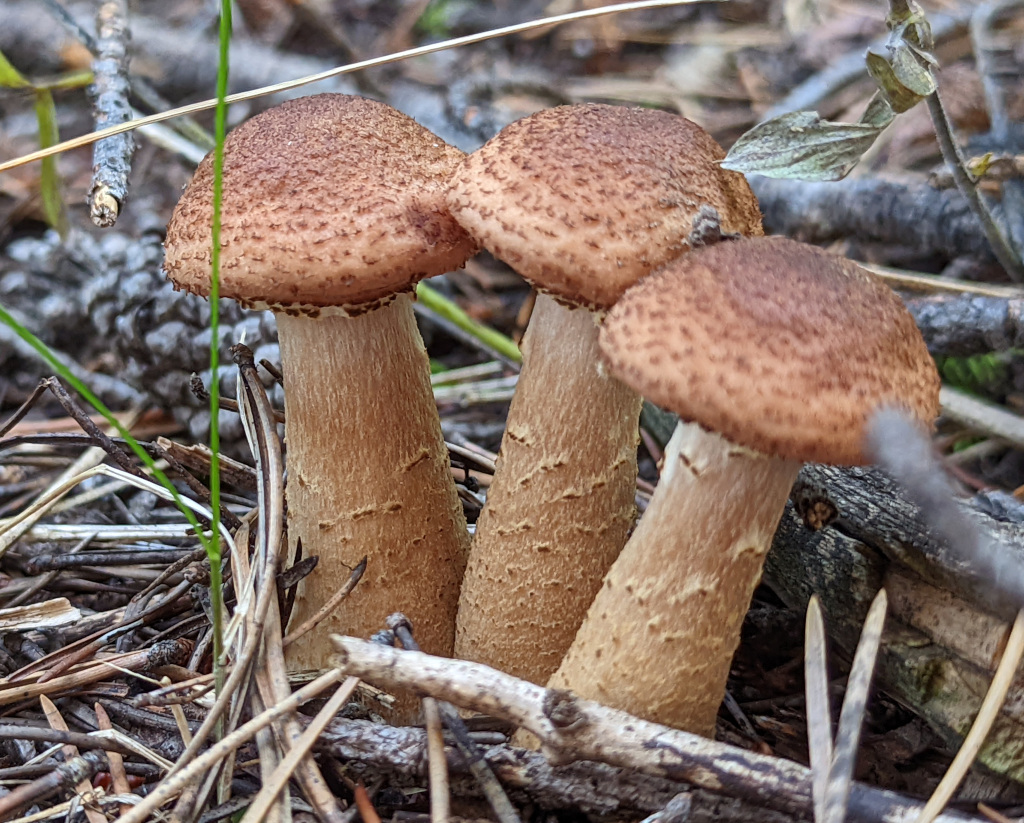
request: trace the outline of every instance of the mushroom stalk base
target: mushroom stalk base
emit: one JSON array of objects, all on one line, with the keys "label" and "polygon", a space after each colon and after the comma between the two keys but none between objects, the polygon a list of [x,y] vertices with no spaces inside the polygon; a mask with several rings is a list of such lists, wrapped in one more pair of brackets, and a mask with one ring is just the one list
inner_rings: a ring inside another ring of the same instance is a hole
[{"label": "mushroom stalk base", "polygon": [[290,624],[297,627],[341,587],[364,555],[369,557],[364,577],[349,596],[322,623],[287,648],[290,669],[327,667],[332,650],[327,636],[333,633],[366,637],[383,628],[390,612],[403,611],[411,620],[416,638],[422,649],[448,656],[452,650],[457,600],[468,549],[468,535],[430,387],[428,358],[415,323],[410,296],[402,294],[387,306],[355,317],[329,315],[315,318],[277,314],[286,396],[287,491],[289,543],[293,550],[301,539],[303,556],[319,556],[319,565],[301,584]]},{"label": "mushroom stalk base", "polygon": [[550,687],[571,689],[577,694],[650,720],[708,737],[712,736],[741,625],[762,572],[763,562],[801,463],[761,456],[691,424],[679,424],[665,452],[663,473],[647,512],[608,575],[561,666],[548,683]]},{"label": "mushroom stalk base", "polygon": [[623,546],[635,516],[635,487],[640,397],[600,367],[596,319],[587,309],[569,309],[539,294],[523,345],[524,364],[511,407],[493,482],[477,526],[459,608],[456,655],[480,662],[540,685],[556,670],[607,570]]}]

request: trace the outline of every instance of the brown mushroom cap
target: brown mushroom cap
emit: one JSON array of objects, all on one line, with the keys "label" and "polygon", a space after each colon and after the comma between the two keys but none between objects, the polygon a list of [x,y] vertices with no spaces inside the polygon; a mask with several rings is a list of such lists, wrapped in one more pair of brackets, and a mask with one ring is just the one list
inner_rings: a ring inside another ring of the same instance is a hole
[{"label": "brown mushroom cap", "polygon": [[766,454],[794,460],[856,465],[868,462],[862,448],[866,420],[879,405],[901,406],[929,427],[938,412],[939,377],[915,323],[897,296],[874,276],[852,262],[798,242],[774,237],[727,241],[687,254],[635,285],[608,314],[600,336],[601,351],[611,372],[654,402],[725,436],[728,440]]},{"label": "brown mushroom cap", "polygon": [[[464,155],[403,114],[382,103],[355,96],[326,94],[294,99],[255,116],[232,131],[225,141],[222,216],[221,295],[254,307],[362,306],[388,300],[392,294],[410,290],[418,280],[457,268],[475,251],[475,245],[448,212],[444,199],[450,176]],[[172,215],[167,231],[165,270],[177,287],[206,296],[210,288],[213,154],[203,159]]]},{"label": "brown mushroom cap", "polygon": [[703,204],[718,210],[724,232],[761,235],[760,210],[744,176],[718,167],[725,152],[702,128],[680,116],[662,111],[585,103],[546,110],[510,124],[479,150],[469,155],[455,175],[448,201],[453,214],[481,244],[539,288],[563,300],[595,308],[608,308],[639,278],[686,250],[693,219]]}]

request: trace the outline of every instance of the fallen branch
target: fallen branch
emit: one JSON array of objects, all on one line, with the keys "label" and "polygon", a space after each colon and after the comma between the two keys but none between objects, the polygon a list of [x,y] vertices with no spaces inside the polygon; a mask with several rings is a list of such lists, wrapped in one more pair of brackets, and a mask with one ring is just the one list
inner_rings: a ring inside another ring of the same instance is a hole
[{"label": "fallen branch", "polygon": [[[103,0],[97,11],[97,53],[92,63],[94,79],[90,89],[94,106],[94,126],[96,130],[129,121],[132,117],[129,99],[130,88],[127,47],[130,35],[127,23],[127,0]],[[108,228],[114,225],[127,196],[128,180],[135,143],[132,132],[126,132],[97,142],[93,148],[93,175],[88,200],[92,222],[102,228]]]},{"label": "fallen branch", "polygon": [[[486,761],[515,800],[551,810],[573,808],[587,815],[635,818],[637,812],[648,814],[661,810],[677,795],[682,794],[689,798],[694,820],[713,820],[725,823],[792,823],[792,816],[692,787],[686,784],[590,761],[553,765],[540,753],[497,744],[484,751]],[[317,745],[320,752],[344,761],[349,769],[370,770],[376,773],[422,779],[428,774],[427,732],[413,727],[393,727],[361,720],[336,720],[321,734]],[[447,745],[446,750],[448,765],[453,774],[453,792],[460,797],[483,797],[475,779],[469,776],[467,763],[454,745]]]},{"label": "fallen branch", "polygon": [[[385,647],[349,637],[334,636],[333,641],[339,653],[338,662],[342,671],[385,688],[410,688],[440,700],[514,722],[538,737],[549,760],[592,760],[635,769],[654,776],[681,781],[782,812],[810,818],[812,811],[810,770],[795,763],[758,754],[651,723],[576,697],[570,692],[542,688],[481,665]],[[902,821],[916,814],[922,806],[897,794],[854,784],[850,799],[848,820],[878,823]],[[949,823],[973,818],[951,813],[938,818]]]},{"label": "fallen branch", "polygon": [[905,301],[921,332],[932,355],[962,357],[1024,347],[1024,300],[964,294],[912,298]]},{"label": "fallen branch", "polygon": [[910,248],[925,255],[938,253],[950,259],[965,257],[992,260],[987,240],[966,199],[956,189],[940,190],[926,184],[867,178],[848,178],[842,181],[823,183],[771,179],[751,174],[749,181],[764,214],[765,229],[771,234],[785,234],[808,242],[819,243],[848,238]]}]

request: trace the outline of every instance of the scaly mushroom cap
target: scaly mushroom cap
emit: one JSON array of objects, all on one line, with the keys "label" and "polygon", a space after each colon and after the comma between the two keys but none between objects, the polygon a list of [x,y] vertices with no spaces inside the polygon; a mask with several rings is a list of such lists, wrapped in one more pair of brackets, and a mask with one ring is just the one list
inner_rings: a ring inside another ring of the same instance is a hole
[{"label": "scaly mushroom cap", "polygon": [[719,168],[725,152],[703,129],[681,116],[654,110],[585,103],[545,110],[510,124],[479,150],[468,156],[454,177],[448,202],[454,216],[482,245],[540,289],[564,301],[594,309],[607,309],[639,278],[685,251],[693,220],[703,204],[717,209],[724,232],[761,235],[760,209],[743,175]]},{"label": "scaly mushroom cap", "polygon": [[[311,311],[328,306],[371,307],[412,288],[418,280],[460,267],[475,250],[475,245],[448,212],[444,199],[450,176],[464,155],[403,114],[382,103],[349,95],[325,94],[291,100],[255,116],[232,131],[225,141],[222,216],[221,294],[248,306]],[[202,161],[174,211],[167,230],[165,270],[176,287],[205,296],[210,292],[213,153]]]},{"label": "scaly mushroom cap", "polygon": [[897,296],[887,286],[853,262],[783,237],[731,240],[689,253],[636,284],[607,315],[600,337],[601,350],[610,371],[648,399],[739,444],[765,454],[801,461],[856,465],[868,462],[862,449],[865,424],[872,412],[881,405],[901,406],[929,427],[939,411],[939,376],[914,321]]}]

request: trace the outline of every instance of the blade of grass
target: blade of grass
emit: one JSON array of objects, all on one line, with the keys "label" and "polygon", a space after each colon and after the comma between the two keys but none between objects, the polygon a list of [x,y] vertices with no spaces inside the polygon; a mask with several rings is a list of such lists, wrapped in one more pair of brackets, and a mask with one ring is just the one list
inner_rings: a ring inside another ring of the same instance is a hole
[{"label": "blade of grass", "polygon": [[[67,216],[65,211],[60,179],[56,167],[56,158],[51,156],[43,159],[41,164],[40,185],[44,213],[48,224],[59,232],[62,238],[66,237],[68,228]],[[39,140],[41,148],[47,148],[59,144],[59,135],[56,110],[52,94],[49,89],[35,88],[35,109],[39,132]]]},{"label": "blade of grass", "polygon": [[[216,92],[214,165],[211,267],[211,286],[209,299],[211,336],[210,349],[211,384],[209,388],[210,406],[210,430],[209,439],[211,456],[209,484],[212,511],[220,511],[219,413],[220,405],[219,357],[219,273],[221,246],[220,242],[223,190],[224,143],[226,135],[227,95],[229,69],[229,49],[231,33],[231,0],[221,0],[221,11],[219,31],[219,53]],[[213,522],[213,535],[208,548],[211,570],[210,583],[216,693],[220,693],[224,685],[223,634],[223,607],[219,524],[215,518]]]},{"label": "blade of grass", "polygon": [[419,302],[433,312],[449,321],[454,325],[479,340],[491,349],[514,363],[522,363],[522,354],[514,341],[497,331],[474,320],[456,304],[422,281],[416,285],[416,295]]},{"label": "blade of grass", "polygon": [[[40,147],[45,150],[59,144],[59,136],[55,105],[49,88],[35,85],[21,74],[8,60],[4,54],[0,51],[0,87],[20,89],[33,89],[35,96],[35,110],[38,126]],[[64,238],[67,230],[67,221],[55,159],[51,156],[42,159],[40,185],[44,214],[48,224],[57,230]]]},{"label": "blade of grass", "polygon": [[[255,99],[271,94],[288,91],[312,83],[338,76],[464,46],[584,19],[590,19],[630,11],[692,4],[709,0],[637,0],[543,18],[401,51],[345,65],[293,80],[226,96],[225,101],[228,105]],[[69,140],[53,147],[28,154],[0,164],[1,172],[115,135],[147,125],[216,108],[216,99],[199,102],[123,123]]]}]

